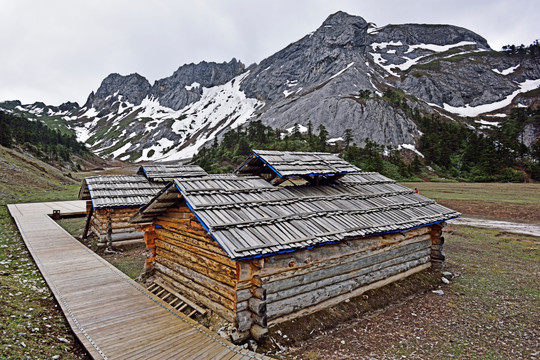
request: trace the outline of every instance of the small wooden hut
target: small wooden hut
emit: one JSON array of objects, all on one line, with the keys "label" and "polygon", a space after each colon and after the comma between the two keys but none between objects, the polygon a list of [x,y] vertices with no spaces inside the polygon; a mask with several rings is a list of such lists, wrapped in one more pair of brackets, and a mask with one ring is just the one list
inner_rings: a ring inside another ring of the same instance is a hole
[{"label": "small wooden hut", "polygon": [[317,311],[428,268],[434,263],[443,261],[441,231],[445,221],[460,215],[456,212],[440,205],[377,173],[359,173],[357,168],[330,154],[274,153],[278,160],[293,157],[295,165],[280,164],[261,152],[255,151],[252,157],[239,169],[238,173],[267,174],[270,180],[287,178],[283,166],[289,166],[290,175],[306,177],[307,186],[276,186],[258,176],[214,175],[188,179],[177,179],[165,188],[132,218],[132,223],[144,222],[145,241],[152,254],[147,260],[147,268],[153,268],[155,279],[202,304],[233,324],[238,329],[233,340],[242,340],[250,336],[258,339],[265,335],[269,325]]},{"label": "small wooden hut", "polygon": [[100,176],[88,177],[84,179],[79,192],[79,199],[87,201],[87,219],[83,238],[93,234],[97,239],[98,245],[102,245],[130,241],[143,241],[143,234],[134,225],[129,223],[129,219],[144,205],[154,197],[163,187],[164,183],[152,183],[143,176],[137,175],[121,175],[117,176]]},{"label": "small wooden hut", "polygon": [[[284,183],[288,180],[295,180],[302,179],[305,183],[313,185],[333,183],[347,174],[352,174],[361,172],[359,168],[330,153],[316,152],[292,152],[268,150],[254,150],[252,154],[234,173],[244,175],[257,175],[262,177],[274,185],[278,185]],[[298,180],[292,183],[297,184]]]},{"label": "small wooden hut", "polygon": [[195,165],[155,164],[148,164],[140,166],[136,175],[106,176],[97,176],[84,179],[79,194],[79,199],[87,201],[87,220],[83,238],[87,237],[89,233],[96,236],[100,245],[130,241],[143,241],[143,233],[127,221],[138,211],[138,209],[147,203],[169,182],[176,178],[186,178],[205,175],[207,173],[200,167]]}]

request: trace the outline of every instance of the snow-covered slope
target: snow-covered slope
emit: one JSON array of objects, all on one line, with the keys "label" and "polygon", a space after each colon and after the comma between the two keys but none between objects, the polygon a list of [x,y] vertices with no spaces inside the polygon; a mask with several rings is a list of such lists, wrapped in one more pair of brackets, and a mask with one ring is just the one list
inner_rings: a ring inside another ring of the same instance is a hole
[{"label": "snow-covered slope", "polygon": [[110,112],[104,116],[99,117],[97,109],[88,106],[83,107],[79,116],[69,118],[68,124],[76,133],[79,140],[86,142],[101,156],[109,156],[122,160],[136,161],[149,160],[159,161],[184,159],[192,157],[200,147],[226,129],[233,129],[247,121],[264,104],[256,99],[248,99],[239,88],[242,81],[250,72],[245,72],[222,85],[206,88],[199,85],[192,85],[192,89],[196,87],[200,88],[201,96],[199,100],[190,104],[179,110],[175,110],[161,105],[158,99],[145,97],[137,106],[123,99],[122,95],[116,94],[110,106],[118,110]]}]

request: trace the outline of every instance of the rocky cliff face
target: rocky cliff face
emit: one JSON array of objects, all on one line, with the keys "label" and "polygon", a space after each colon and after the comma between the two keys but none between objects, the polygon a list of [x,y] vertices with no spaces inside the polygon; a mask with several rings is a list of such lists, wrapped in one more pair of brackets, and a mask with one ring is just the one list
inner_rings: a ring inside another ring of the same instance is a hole
[{"label": "rocky cliff face", "polygon": [[95,108],[99,113],[98,117],[104,116],[114,111],[120,110],[112,105],[119,99],[137,105],[139,105],[146,96],[151,88],[151,86],[147,79],[138,74],[133,74],[126,76],[114,73],[106,77],[102,82],[96,93],[92,92],[89,96],[84,106],[87,108]]},{"label": "rocky cliff face", "polygon": [[138,74],[125,76],[110,74],[82,108],[72,108],[63,115],[71,128],[99,154],[125,160],[174,160],[188,157],[225,131],[256,118],[275,128],[288,129],[296,123],[304,126],[310,121],[315,129],[321,124],[325,125],[331,138],[340,138],[346,129],[352,129],[356,144],[362,144],[367,137],[378,143],[398,147],[403,145],[414,146],[419,134],[417,126],[402,108],[384,94],[388,89],[400,93],[408,106],[429,113],[438,113],[457,120],[495,125],[503,120],[511,107],[528,105],[532,96],[519,96],[540,86],[540,62],[537,57],[514,55],[493,51],[484,38],[466,29],[448,25],[426,25],[416,24],[390,25],[379,28],[360,17],[339,12],[328,17],[318,29],[247,69],[236,59],[221,64],[204,62],[182,66],[173,74],[152,84]]},{"label": "rocky cliff face", "polygon": [[202,88],[209,88],[221,85],[226,83],[243,72],[245,67],[243,64],[235,59],[233,59],[229,62],[220,64],[203,62],[198,64],[190,64],[181,67],[170,77],[156,81],[150,90],[150,95],[159,100],[160,104],[174,110],[179,110],[190,104],[200,100],[203,92]]}]

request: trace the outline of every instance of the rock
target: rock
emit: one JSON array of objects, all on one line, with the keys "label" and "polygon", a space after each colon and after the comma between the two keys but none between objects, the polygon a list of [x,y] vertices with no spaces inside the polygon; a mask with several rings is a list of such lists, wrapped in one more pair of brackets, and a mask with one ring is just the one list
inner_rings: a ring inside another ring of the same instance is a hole
[{"label": "rock", "polygon": [[237,344],[249,338],[250,336],[250,332],[248,331],[233,331],[230,336],[231,337],[231,341],[235,344]]},{"label": "rock", "polygon": [[255,340],[251,339],[248,342],[248,346],[251,351],[256,352],[258,347],[258,343]]},{"label": "rock", "polygon": [[101,113],[97,116],[105,116],[114,111],[118,111],[118,108],[114,108],[114,104],[120,99],[131,103],[135,105],[140,105],[142,101],[149,93],[151,86],[147,79],[138,74],[133,74],[125,76],[115,73],[106,77],[94,95],[93,91],[89,96],[84,106],[88,108],[94,108]]},{"label": "rock", "polygon": [[444,295],[444,291],[442,290],[432,290],[432,293],[434,293],[438,295]]},{"label": "rock", "polygon": [[229,338],[230,340],[230,333],[228,332],[226,327],[221,327],[223,328],[218,329],[217,334],[223,338],[228,340]]},{"label": "rock", "polygon": [[441,279],[444,284],[449,284],[450,282],[446,277],[442,277]]},{"label": "rock", "polygon": [[60,359],[61,356],[59,355],[54,355],[52,358],[52,360],[56,360]]},{"label": "rock", "polygon": [[453,274],[451,272],[445,271],[441,273],[443,274],[442,275],[447,278],[449,279],[453,278]]}]

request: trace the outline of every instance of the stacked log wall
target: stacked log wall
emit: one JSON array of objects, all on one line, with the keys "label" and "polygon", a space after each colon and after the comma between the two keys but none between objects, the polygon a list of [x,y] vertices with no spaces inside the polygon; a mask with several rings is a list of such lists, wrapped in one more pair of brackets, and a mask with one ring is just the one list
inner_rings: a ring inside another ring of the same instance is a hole
[{"label": "stacked log wall", "polygon": [[142,242],[143,240],[144,233],[140,231],[136,225],[129,223],[129,219],[138,211],[139,207],[125,207],[127,208],[107,209],[95,209],[90,220],[90,224],[89,228],[90,232],[96,235],[99,244],[107,244],[108,240],[108,234],[109,216],[111,223],[111,240],[113,243],[117,242],[138,240]]},{"label": "stacked log wall", "polygon": [[[287,254],[282,254],[265,258],[258,271],[254,272],[254,276],[259,279],[260,293],[264,295],[264,304],[259,303],[260,298],[253,296],[256,300],[247,300],[257,303],[253,311],[264,307],[266,319],[271,324],[311,313],[358,295],[372,288],[381,286],[427,268],[431,266],[432,236],[430,227],[424,227],[403,233],[388,234],[366,238],[351,240]],[[251,260],[250,267],[261,260]],[[256,290],[252,288],[250,293],[254,294]]]},{"label": "stacked log wall", "polygon": [[154,229],[155,259],[153,266],[155,276],[193,300],[197,301],[232,323],[236,323],[236,300],[237,266],[208,234],[185,204],[175,208],[171,208],[154,220]]}]

